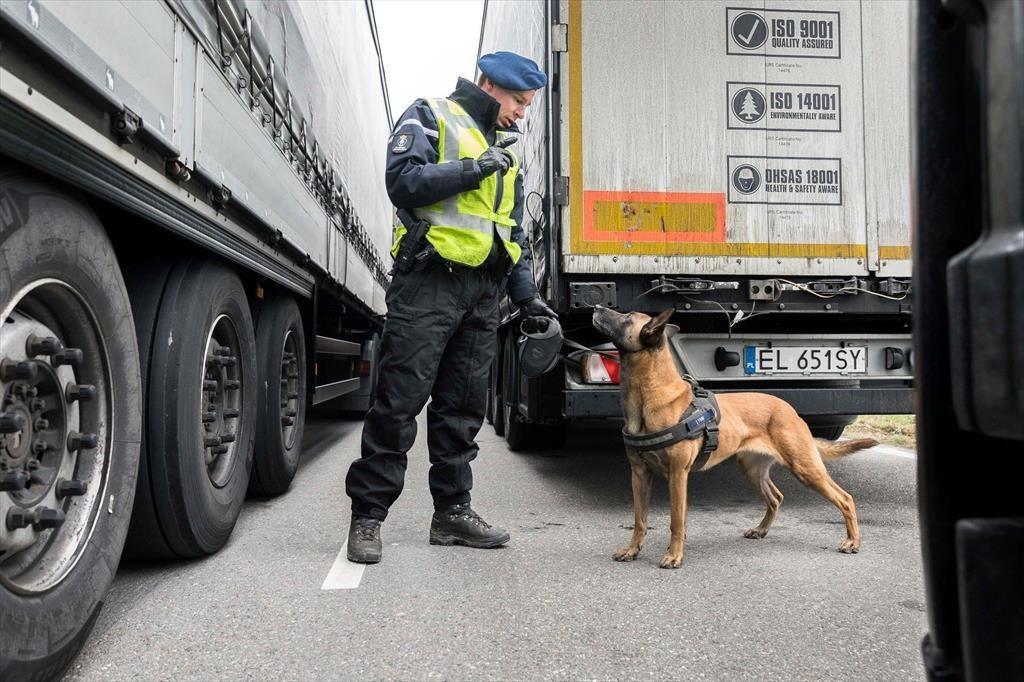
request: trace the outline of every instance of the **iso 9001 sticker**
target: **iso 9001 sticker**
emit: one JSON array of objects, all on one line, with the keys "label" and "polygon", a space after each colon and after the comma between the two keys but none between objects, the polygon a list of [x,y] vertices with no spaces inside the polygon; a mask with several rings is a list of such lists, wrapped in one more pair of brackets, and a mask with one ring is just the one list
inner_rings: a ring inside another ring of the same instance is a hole
[{"label": "iso 9001 sticker", "polygon": [[841,59],[840,11],[813,11],[768,9],[753,9],[726,7],[727,54],[836,59]]}]

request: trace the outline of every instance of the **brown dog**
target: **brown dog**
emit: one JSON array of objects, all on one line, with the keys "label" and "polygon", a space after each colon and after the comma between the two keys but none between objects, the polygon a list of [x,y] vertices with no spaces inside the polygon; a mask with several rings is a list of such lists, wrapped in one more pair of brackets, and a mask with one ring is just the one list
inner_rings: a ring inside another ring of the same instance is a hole
[{"label": "brown dog", "polygon": [[[835,459],[878,444],[870,438],[836,443],[812,437],[809,427],[788,403],[771,395],[756,393],[725,393],[716,395],[721,412],[718,446],[701,470],[710,469],[735,454],[743,472],[764,497],[768,508],[759,525],[743,533],[746,538],[764,538],[784,498],[770,479],[770,468],[779,461],[801,481],[838,507],[846,522],[847,538],[838,548],[841,553],[857,553],[861,542],[853,498],[830,478],[822,459]],[[639,312],[623,314],[598,306],[593,315],[593,325],[610,338],[621,355],[621,397],[626,430],[629,434],[649,433],[675,426],[693,398],[691,385],[679,376],[666,338],[665,327],[673,311],[668,309],[654,318]],[[659,565],[663,568],[677,568],[683,563],[688,475],[700,449],[702,439],[681,441],[658,452],[641,452],[627,446],[627,454],[631,467],[635,517],[633,533],[628,546],[613,555],[616,561],[635,560],[644,543],[653,472],[661,472],[669,481],[671,509],[671,542]]]}]

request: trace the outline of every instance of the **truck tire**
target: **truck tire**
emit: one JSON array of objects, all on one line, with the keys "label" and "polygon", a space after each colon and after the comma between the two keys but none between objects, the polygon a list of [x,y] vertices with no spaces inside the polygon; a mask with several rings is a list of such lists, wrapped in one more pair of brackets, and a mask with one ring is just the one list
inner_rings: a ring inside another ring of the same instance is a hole
[{"label": "truck tire", "polygon": [[258,372],[257,413],[253,471],[249,487],[251,493],[266,496],[279,495],[287,491],[298,468],[306,410],[306,361],[305,338],[301,314],[294,300],[284,295],[267,300],[260,310],[256,327],[256,341]]},{"label": "truck tire", "polygon": [[555,449],[561,448],[565,441],[567,432],[567,425],[564,420],[556,424],[540,424],[525,421],[519,413],[517,406],[518,402],[519,371],[514,344],[510,338],[503,346],[503,363],[504,369],[501,404],[502,410],[502,419],[506,441],[512,451],[525,451]]},{"label": "truck tire", "polygon": [[499,336],[496,342],[495,360],[492,367],[488,390],[488,411],[495,434],[500,437],[505,437],[505,415],[503,404],[502,384],[500,380],[502,366],[501,361],[504,345],[503,337]]},{"label": "truck tire", "polygon": [[[80,649],[98,616],[121,555],[133,505],[141,428],[139,361],[130,304],[111,243],[93,211],[72,196],[52,189],[26,174],[7,172],[0,174],[0,408],[3,413],[0,452],[5,468],[0,475],[0,519],[20,518],[16,531],[4,523],[0,536],[0,680],[58,679]],[[48,446],[43,452],[34,451],[35,442]],[[16,485],[28,473],[28,485]],[[34,512],[36,520],[27,519],[26,512]]]},{"label": "truck tire", "polygon": [[820,438],[833,441],[838,440],[842,435],[845,429],[844,424],[839,426],[827,427],[819,427],[811,430],[813,437]]},{"label": "truck tire", "polygon": [[808,425],[814,437],[829,440],[838,440],[842,435],[846,427],[856,419],[856,415],[810,415],[803,418]]},{"label": "truck tire", "polygon": [[133,557],[196,557],[214,553],[226,543],[240,512],[250,477],[255,433],[257,382],[255,336],[248,302],[242,283],[233,271],[214,260],[183,258],[171,268],[153,319],[152,343],[142,363],[146,386],[146,437],[144,455],[149,487],[138,489],[140,506],[152,507],[156,533],[134,523],[129,548]]},{"label": "truck tire", "polygon": [[494,404],[493,397],[493,369],[489,373],[487,394],[485,400],[485,419],[487,424],[493,425]]}]

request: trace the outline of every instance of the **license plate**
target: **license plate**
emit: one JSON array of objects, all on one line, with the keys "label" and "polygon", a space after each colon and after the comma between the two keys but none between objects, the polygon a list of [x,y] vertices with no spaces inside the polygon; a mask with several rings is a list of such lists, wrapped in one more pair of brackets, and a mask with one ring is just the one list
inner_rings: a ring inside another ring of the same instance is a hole
[{"label": "license plate", "polygon": [[746,374],[859,374],[867,372],[867,348],[863,346],[830,347],[745,346],[744,370]]}]

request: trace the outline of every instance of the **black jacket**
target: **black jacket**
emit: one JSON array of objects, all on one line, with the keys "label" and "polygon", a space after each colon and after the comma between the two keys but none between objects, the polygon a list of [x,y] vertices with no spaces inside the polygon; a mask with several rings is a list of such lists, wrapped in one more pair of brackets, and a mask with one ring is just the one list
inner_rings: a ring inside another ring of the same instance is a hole
[{"label": "black jacket", "polygon": [[[438,162],[438,125],[428,103],[420,98],[402,114],[389,139],[386,169],[386,186],[391,201],[398,208],[413,209],[429,205],[458,193],[478,188],[482,179],[477,171],[465,168],[459,161]],[[508,291],[510,299],[518,304],[538,294],[532,273],[532,255],[527,237],[521,225],[524,201],[523,181],[521,172],[515,181],[514,205],[511,216],[516,224],[511,231],[512,240],[522,248],[522,254],[509,278]],[[470,81],[460,78],[456,88],[449,98],[463,107],[473,118],[484,133],[488,144],[494,144],[499,103]],[[399,151],[392,141],[397,133],[411,134],[411,142]],[[499,245],[496,238],[491,256],[496,257]],[[520,132],[513,125],[507,132]]]}]

